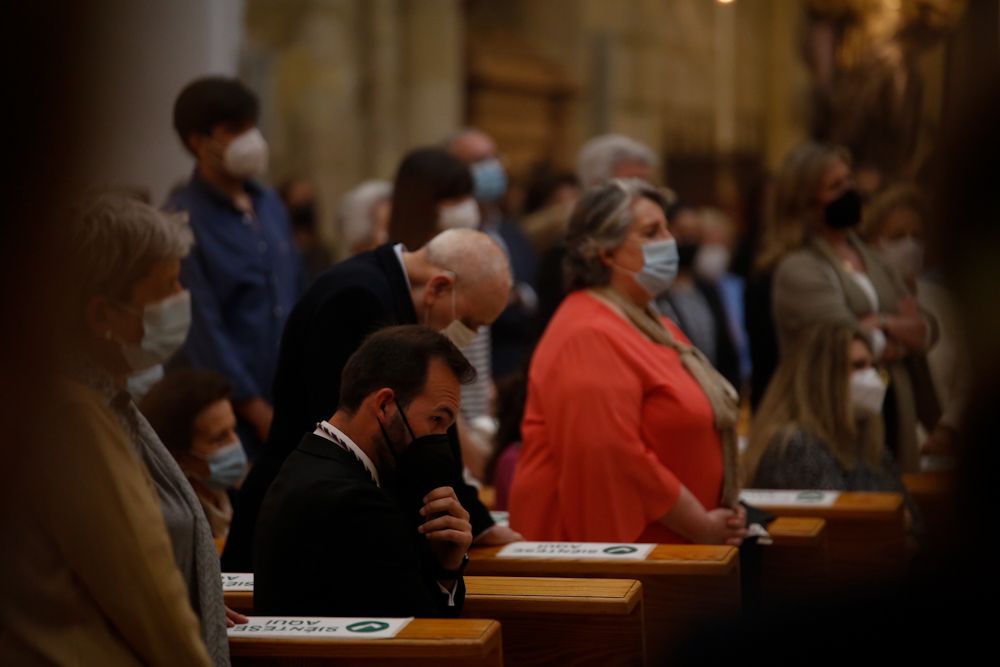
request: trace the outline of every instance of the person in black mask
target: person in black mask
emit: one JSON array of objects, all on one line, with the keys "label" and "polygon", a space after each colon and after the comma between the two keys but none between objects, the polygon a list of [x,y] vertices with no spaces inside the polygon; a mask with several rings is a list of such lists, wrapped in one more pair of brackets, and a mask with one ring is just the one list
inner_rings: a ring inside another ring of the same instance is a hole
[{"label": "person in black mask", "polygon": [[475,370],[447,337],[421,325],[390,327],[371,335],[349,359],[343,371],[339,409],[329,420],[318,423],[286,460],[265,497],[259,518],[254,543],[255,612],[266,615],[429,617],[459,616],[464,598],[463,571],[472,537],[470,518],[448,483],[456,474],[457,461],[453,458],[447,432],[460,410],[460,386],[475,380]]},{"label": "person in black mask", "polygon": [[847,152],[839,147],[810,143],[793,150],[783,166],[778,181],[784,196],[778,198],[768,231],[763,258],[776,266],[773,281],[772,304],[779,349],[785,350],[811,325],[826,322],[856,326],[863,332],[876,359],[892,376],[883,412],[888,447],[904,472],[916,471],[920,465],[916,425],[919,420],[930,431],[941,416],[926,363],[926,352],[937,339],[937,324],[930,314],[920,311],[912,294],[908,291],[901,276],[853,231],[861,220],[861,198],[855,188]]},{"label": "person in black mask", "polygon": [[726,314],[718,287],[698,277],[695,271],[695,260],[699,251],[703,233],[701,217],[697,209],[692,205],[678,201],[667,210],[667,218],[678,245],[679,270],[676,279],[669,289],[657,297],[656,304],[660,311],[676,323],[695,346],[701,350],[716,369],[735,387],[740,388],[741,382],[738,359],[730,331]]}]

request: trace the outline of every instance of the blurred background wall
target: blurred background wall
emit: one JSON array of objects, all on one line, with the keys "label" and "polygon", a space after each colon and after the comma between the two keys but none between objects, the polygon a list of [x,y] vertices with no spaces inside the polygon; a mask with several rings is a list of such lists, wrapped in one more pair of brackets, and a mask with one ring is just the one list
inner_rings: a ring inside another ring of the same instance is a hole
[{"label": "blurred background wall", "polygon": [[[572,169],[577,149],[587,138],[603,132],[623,132],[652,146],[663,157],[663,181],[697,203],[718,205],[738,218],[745,197],[793,146],[808,136],[842,142],[854,149],[857,165],[884,176],[918,176],[932,153],[935,133],[961,91],[975,89],[973,61],[997,57],[998,3],[991,0],[636,0],[627,3],[601,0],[178,0],[168,3],[120,3],[108,16],[107,103],[103,119],[108,139],[92,170],[96,178],[146,188],[157,203],[191,168],[170,127],[170,103],[185,81],[204,73],[237,73],[261,96],[263,130],[272,147],[271,181],[305,177],[316,182],[323,232],[329,244],[336,245],[333,211],[340,194],[367,177],[391,178],[402,153],[414,146],[436,142],[463,125],[477,125],[495,136],[515,181],[540,161]],[[136,53],[135,59],[110,58],[123,50]]]}]

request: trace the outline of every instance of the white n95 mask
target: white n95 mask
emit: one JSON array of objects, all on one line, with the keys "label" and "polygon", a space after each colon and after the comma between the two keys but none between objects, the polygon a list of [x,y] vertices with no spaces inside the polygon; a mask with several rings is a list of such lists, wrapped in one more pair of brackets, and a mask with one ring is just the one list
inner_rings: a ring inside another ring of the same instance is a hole
[{"label": "white n95 mask", "polygon": [[477,229],[480,223],[480,214],[478,205],[474,199],[468,198],[457,204],[442,207],[438,216],[438,227],[443,230],[460,228]]},{"label": "white n95 mask", "polygon": [[258,129],[254,127],[241,134],[232,140],[225,149],[223,156],[223,164],[227,172],[233,177],[243,179],[259,176],[267,170],[269,155],[268,144]]},{"label": "white n95 mask", "polygon": [[855,419],[863,419],[873,417],[881,413],[887,388],[878,371],[874,368],[852,371],[849,388],[851,404]]}]

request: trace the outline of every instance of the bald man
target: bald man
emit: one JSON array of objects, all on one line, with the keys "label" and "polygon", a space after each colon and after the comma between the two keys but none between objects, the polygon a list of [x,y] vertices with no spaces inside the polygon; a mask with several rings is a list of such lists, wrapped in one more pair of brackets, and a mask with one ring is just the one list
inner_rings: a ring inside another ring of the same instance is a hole
[{"label": "bald man", "polygon": [[[479,327],[491,324],[507,304],[511,287],[510,267],[505,252],[489,236],[475,230],[455,229],[442,232],[423,247],[411,252],[401,244],[387,244],[337,264],[315,281],[293,310],[283,333],[278,369],[274,386],[275,410],[273,425],[266,445],[240,490],[222,562],[224,572],[250,572],[254,530],[262,499],[287,456],[316,425],[337,410],[341,388],[341,374],[347,361],[370,333],[391,325],[422,324],[446,334],[461,348]],[[463,482],[458,468],[453,485],[461,503],[469,513],[476,544],[498,544],[517,540],[520,536],[504,527],[494,525],[487,509],[479,502],[476,490]],[[450,430],[456,461],[461,462],[457,432]]]}]

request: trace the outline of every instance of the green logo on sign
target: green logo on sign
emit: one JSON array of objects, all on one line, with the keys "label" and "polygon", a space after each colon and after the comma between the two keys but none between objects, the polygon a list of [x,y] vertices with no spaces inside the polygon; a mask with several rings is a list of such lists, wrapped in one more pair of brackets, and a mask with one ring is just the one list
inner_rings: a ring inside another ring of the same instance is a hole
[{"label": "green logo on sign", "polygon": [[811,501],[820,501],[823,499],[824,495],[822,491],[809,490],[800,492],[797,496],[798,500],[810,502]]},{"label": "green logo on sign", "polygon": [[368,633],[377,632],[388,628],[390,624],[380,621],[360,621],[346,626],[348,631],[358,633]]},{"label": "green logo on sign", "polygon": [[634,547],[623,545],[618,546],[605,547],[602,552],[613,555],[622,555],[634,553],[638,550]]}]

